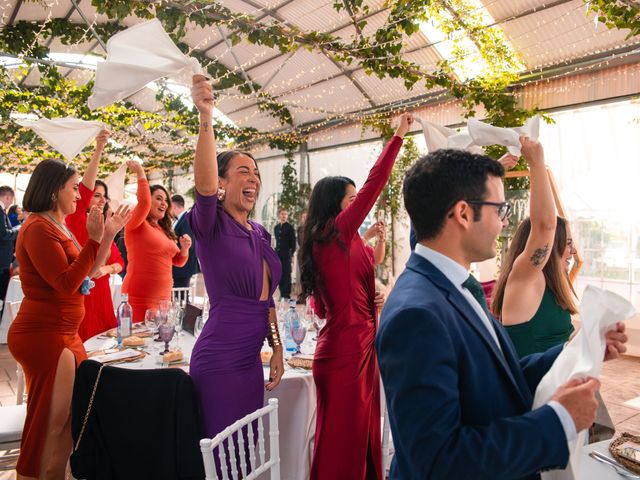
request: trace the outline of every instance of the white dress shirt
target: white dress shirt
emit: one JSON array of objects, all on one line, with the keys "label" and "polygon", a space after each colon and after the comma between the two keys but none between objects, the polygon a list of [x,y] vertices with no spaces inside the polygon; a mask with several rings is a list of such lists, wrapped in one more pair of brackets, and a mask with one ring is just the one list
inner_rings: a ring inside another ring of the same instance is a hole
[{"label": "white dress shirt", "polygon": [[186,213],[186,209],[185,209],[175,218],[172,224],[172,229],[174,229],[174,231],[177,224],[184,215]]}]

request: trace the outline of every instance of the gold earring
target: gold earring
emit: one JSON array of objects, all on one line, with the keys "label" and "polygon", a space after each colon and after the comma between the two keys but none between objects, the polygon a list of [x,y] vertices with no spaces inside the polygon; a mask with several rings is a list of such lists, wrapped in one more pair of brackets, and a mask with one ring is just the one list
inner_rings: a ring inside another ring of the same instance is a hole
[{"label": "gold earring", "polygon": [[219,187],[218,189],[217,196],[219,201],[224,201],[226,195],[226,191],[223,187]]}]

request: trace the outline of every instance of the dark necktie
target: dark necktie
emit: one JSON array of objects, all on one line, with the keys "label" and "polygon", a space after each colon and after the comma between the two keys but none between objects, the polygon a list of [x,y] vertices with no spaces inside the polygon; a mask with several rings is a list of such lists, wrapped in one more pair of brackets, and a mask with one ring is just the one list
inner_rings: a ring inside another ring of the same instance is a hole
[{"label": "dark necktie", "polygon": [[468,275],[470,276],[463,282],[462,286],[469,290],[472,295],[478,302],[486,314],[489,319],[491,319],[491,315],[488,308],[486,299],[483,288],[479,281],[472,275]]}]

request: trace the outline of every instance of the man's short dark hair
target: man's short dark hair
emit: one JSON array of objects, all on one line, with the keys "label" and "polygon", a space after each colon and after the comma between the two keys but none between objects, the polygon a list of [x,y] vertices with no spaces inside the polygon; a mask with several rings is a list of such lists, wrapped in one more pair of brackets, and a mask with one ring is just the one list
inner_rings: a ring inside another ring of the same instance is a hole
[{"label": "man's short dark hair", "polygon": [[185,200],[184,200],[183,196],[179,195],[180,194],[176,194],[172,196],[171,197],[171,202],[174,203],[175,203],[181,207],[184,208],[185,204]]},{"label": "man's short dark hair", "polygon": [[14,190],[10,187],[5,185],[6,186],[0,186],[0,196],[4,196],[9,194],[13,196],[15,196],[15,194]]},{"label": "man's short dark hair", "polygon": [[[434,239],[441,232],[450,209],[460,200],[484,200],[486,193],[486,181],[489,175],[499,177],[504,176],[504,169],[500,163],[484,155],[473,154],[462,150],[441,149],[420,158],[406,173],[403,186],[404,203],[416,231],[418,241]],[[478,221],[481,215],[480,206],[472,206],[474,210],[474,221]]]}]

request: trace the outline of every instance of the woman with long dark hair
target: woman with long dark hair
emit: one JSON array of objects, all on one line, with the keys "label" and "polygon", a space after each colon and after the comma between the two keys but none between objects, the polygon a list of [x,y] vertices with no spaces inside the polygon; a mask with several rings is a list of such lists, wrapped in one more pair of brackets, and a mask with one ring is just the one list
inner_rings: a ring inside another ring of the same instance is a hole
[{"label": "woman with long dark hair", "polygon": [[575,303],[576,296],[568,276],[570,261],[575,252],[566,220],[557,216],[552,192],[545,166],[542,145],[523,136],[522,141],[522,153],[529,164],[531,183],[530,216],[519,225],[511,242],[492,296],[492,311],[501,321],[509,334],[520,357],[533,353],[545,351],[550,347],[567,342],[574,330],[570,316],[578,312]]},{"label": "woman with long dark hair", "polygon": [[70,414],[71,397],[76,367],[87,356],[77,330],[84,315],[83,285],[100,249],[111,244],[115,235],[131,216],[126,206],[121,209],[105,223],[100,208],[94,207],[88,215],[86,225],[87,241],[82,247],[65,224],[65,218],[74,212],[78,199],[78,175],[74,169],[57,160],[43,160],[34,170],[24,196],[24,207],[33,214],[24,222],[17,239],[16,253],[20,266],[20,276],[24,297],[19,312],[8,333],[9,350],[24,370],[29,398],[19,460],[17,465],[18,479],[37,478],[63,478],[72,445]]},{"label": "woman with long dark hair", "polygon": [[381,464],[380,408],[379,374],[374,349],[374,344],[377,322],[373,258],[366,250],[358,229],[373,206],[389,177],[404,136],[408,131],[413,120],[412,114],[403,114],[400,119],[400,125],[371,170],[363,188],[357,193],[353,180],[340,176],[322,178],[314,187],[309,202],[302,244],[299,254],[303,296],[313,295],[316,312],[328,318],[326,325],[319,333],[313,364],[313,375],[317,390],[317,419],[311,480],[358,479],[384,479]]},{"label": "woman with long dark hair", "polygon": [[187,235],[180,236],[180,249],[176,244],[176,237],[172,227],[172,221],[170,197],[166,189],[160,185],[149,186],[142,164],[131,160],[127,164],[128,168],[137,174],[138,184],[137,195],[138,203],[134,209],[132,218],[125,228],[125,242],[128,258],[127,272],[122,285],[122,292],[128,294],[128,298],[133,310],[133,322],[143,322],[146,309],[157,308],[161,300],[169,300],[171,296],[172,281],[172,266],[182,266],[187,262],[192,239]]},{"label": "woman with long dark hair", "polygon": [[[187,218],[196,240],[196,248],[211,306],[208,320],[196,342],[191,356],[190,371],[200,402],[205,436],[212,437],[234,422],[264,405],[264,389],[271,390],[277,386],[284,371],[283,354],[272,296],[281,276],[281,266],[277,255],[271,246],[269,234],[263,226],[249,219],[260,191],[261,181],[257,163],[249,153],[235,150],[217,153],[212,121],[213,99],[212,87],[205,77],[197,75],[193,77],[192,97],[200,116],[200,126],[194,162],[196,200]],[[264,382],[260,352],[266,336],[273,349],[269,382]]]},{"label": "woman with long dark hair", "polygon": [[[99,252],[89,276],[94,282],[94,286],[84,298],[85,308],[85,316],[79,327],[78,334],[83,342],[93,336],[116,326],[116,321],[111,291],[109,283],[110,274],[119,272],[123,269],[124,263],[114,242],[108,248],[104,247]],[[102,181],[97,179],[98,169],[101,156],[110,134],[107,130],[103,130],[96,138],[96,148],[79,185],[79,192],[80,198],[77,203],[75,212],[71,214],[65,219],[69,228],[82,246],[87,242],[88,238],[86,227],[88,214],[95,205],[103,212],[108,201],[108,186]]]}]

